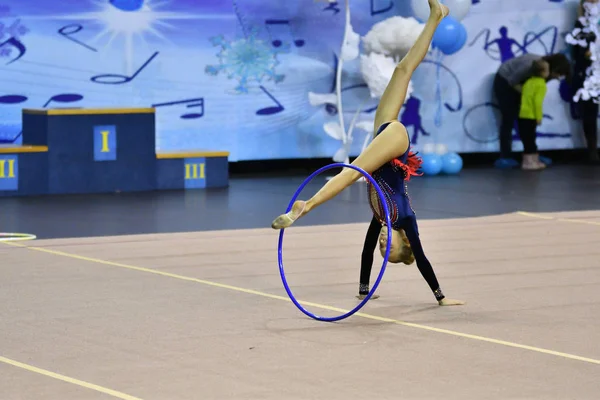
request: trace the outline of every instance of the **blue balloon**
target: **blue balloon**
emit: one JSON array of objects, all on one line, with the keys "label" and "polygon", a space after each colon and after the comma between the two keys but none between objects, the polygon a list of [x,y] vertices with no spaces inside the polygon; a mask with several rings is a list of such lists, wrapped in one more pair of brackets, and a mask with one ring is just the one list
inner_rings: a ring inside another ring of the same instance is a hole
[{"label": "blue balloon", "polygon": [[463,161],[459,154],[455,153],[446,153],[442,158],[442,169],[443,173],[451,175],[458,174],[461,170],[463,166]]},{"label": "blue balloon", "polygon": [[115,7],[123,11],[136,11],[142,8],[143,4],[144,4],[144,0],[110,0],[110,4],[111,4]]},{"label": "blue balloon", "polygon": [[436,175],[440,173],[442,169],[443,164],[442,163],[442,159],[439,155],[434,153],[429,153],[431,154],[426,154],[422,156],[422,160],[421,171],[426,175]]},{"label": "blue balloon", "polygon": [[454,54],[462,48],[466,42],[467,34],[465,27],[461,22],[450,16],[446,16],[440,23],[434,34],[432,42],[433,46],[439,49],[443,53],[447,55]]},{"label": "blue balloon", "polygon": [[465,27],[462,23],[458,23],[460,24],[459,29],[459,37],[458,37],[454,47],[450,49],[446,49],[446,52],[443,54],[449,55],[453,54],[457,52],[463,48],[466,43],[468,34]]}]

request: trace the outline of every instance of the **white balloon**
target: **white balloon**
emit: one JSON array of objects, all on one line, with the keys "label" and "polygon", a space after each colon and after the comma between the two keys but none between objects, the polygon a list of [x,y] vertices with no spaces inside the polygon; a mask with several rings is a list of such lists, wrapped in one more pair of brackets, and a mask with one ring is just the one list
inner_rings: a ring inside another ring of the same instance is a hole
[{"label": "white balloon", "polygon": [[449,7],[450,15],[459,21],[462,21],[466,16],[471,8],[472,0],[442,0],[442,3]]},{"label": "white balloon", "polygon": [[446,145],[441,143],[439,144],[437,144],[435,148],[436,148],[435,152],[439,155],[443,155],[447,153],[448,153],[448,149]]},{"label": "white balloon", "polygon": [[428,154],[435,153],[436,149],[436,147],[434,143],[428,143],[423,146],[423,150],[422,153],[424,154]]},{"label": "white balloon", "polygon": [[411,6],[413,11],[413,15],[418,19],[419,19],[424,22],[429,18],[430,10],[430,8],[427,0],[411,0]]}]

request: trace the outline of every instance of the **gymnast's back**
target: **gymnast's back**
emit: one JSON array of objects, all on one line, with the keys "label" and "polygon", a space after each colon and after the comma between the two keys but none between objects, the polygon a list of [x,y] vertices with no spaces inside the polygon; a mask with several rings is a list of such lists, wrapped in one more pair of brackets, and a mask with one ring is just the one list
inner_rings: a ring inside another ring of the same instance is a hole
[{"label": "gymnast's back", "polygon": [[[419,162],[415,155],[411,153],[410,138],[409,139],[409,145],[405,153],[399,157],[385,164],[373,172],[372,176],[377,182],[383,191],[390,213],[390,219],[394,228],[403,218],[414,216],[414,212],[411,206],[406,183],[419,167]],[[378,195],[374,188],[369,183],[368,188],[370,205],[375,215],[381,223],[385,223],[385,218],[383,208],[379,203]],[[380,134],[391,122],[386,122],[380,126],[377,131],[376,135]]]}]

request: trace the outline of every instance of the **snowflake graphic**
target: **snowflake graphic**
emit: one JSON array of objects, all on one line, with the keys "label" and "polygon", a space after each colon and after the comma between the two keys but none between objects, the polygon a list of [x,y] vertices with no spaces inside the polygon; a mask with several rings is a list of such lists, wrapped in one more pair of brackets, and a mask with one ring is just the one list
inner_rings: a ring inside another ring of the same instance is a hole
[{"label": "snowflake graphic", "polygon": [[14,38],[18,39],[25,35],[29,32],[28,28],[21,24],[20,19],[16,19],[18,20],[13,21],[11,25],[7,26],[2,22],[0,20],[0,39],[2,39],[7,35]]},{"label": "snowflake graphic", "polygon": [[[20,20],[18,18],[7,24],[0,20],[0,41],[4,41],[10,39],[11,37],[17,40],[19,40],[30,31],[26,26],[22,25]],[[10,8],[7,6],[0,5],[0,17],[6,18],[10,16]],[[3,48],[0,48],[0,57],[11,57],[11,49],[7,47]]]},{"label": "snowflake graphic", "polygon": [[286,51],[286,48],[279,50],[275,50],[268,44],[262,40],[258,39],[256,31],[251,31],[247,37],[233,41],[227,41],[222,35],[209,38],[214,47],[221,47],[221,51],[217,55],[221,64],[206,66],[205,71],[207,74],[215,76],[221,72],[225,73],[229,79],[235,78],[239,81],[239,85],[234,89],[238,93],[248,93],[249,83],[255,82],[260,84],[264,79],[273,81],[278,83],[284,80],[285,75],[275,73],[275,69],[279,62],[277,58],[278,54]]}]

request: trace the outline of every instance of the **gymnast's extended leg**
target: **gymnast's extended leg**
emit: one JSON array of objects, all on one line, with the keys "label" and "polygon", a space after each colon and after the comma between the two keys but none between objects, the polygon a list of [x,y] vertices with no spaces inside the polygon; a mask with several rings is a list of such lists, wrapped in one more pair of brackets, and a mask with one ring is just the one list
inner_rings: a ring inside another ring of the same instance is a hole
[{"label": "gymnast's extended leg", "polygon": [[[379,168],[387,162],[399,157],[407,151],[409,144],[406,129],[400,122],[394,122],[384,129],[352,163],[370,174]],[[273,229],[283,229],[292,225],[297,219],[306,214],[316,207],[332,199],[346,188],[354,183],[361,177],[361,173],[350,168],[343,168],[343,170],[326,183],[312,198],[307,201],[297,201],[294,203],[291,211],[276,218],[271,225]]]},{"label": "gymnast's extended leg", "polygon": [[388,84],[380,100],[375,117],[375,132],[385,122],[397,119],[401,108],[405,101],[408,86],[413,73],[425,57],[431,44],[433,36],[439,24],[444,17],[448,15],[449,10],[446,6],[439,3],[439,0],[428,0],[430,8],[430,15],[422,31],[411,48],[402,60],[398,63]]},{"label": "gymnast's extended leg", "polygon": [[[423,30],[410,50],[398,65],[382,97],[376,113],[376,124],[396,120],[380,132],[352,164],[361,168],[368,173],[372,173],[386,163],[404,154],[408,149],[409,144],[406,129],[401,123],[397,122],[397,117],[406,95],[406,91],[413,72],[426,55],[439,22],[448,14],[448,8],[440,4],[438,0],[428,0],[431,8],[430,16]],[[333,198],[361,177],[360,173],[350,168],[344,168],[341,172],[330,180],[308,201],[296,201],[290,212],[281,215],[272,222],[272,229],[283,229],[292,225],[296,220],[309,212],[314,208]]]}]

